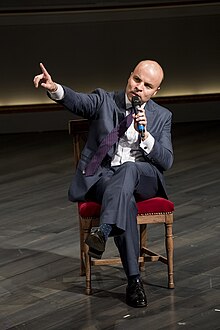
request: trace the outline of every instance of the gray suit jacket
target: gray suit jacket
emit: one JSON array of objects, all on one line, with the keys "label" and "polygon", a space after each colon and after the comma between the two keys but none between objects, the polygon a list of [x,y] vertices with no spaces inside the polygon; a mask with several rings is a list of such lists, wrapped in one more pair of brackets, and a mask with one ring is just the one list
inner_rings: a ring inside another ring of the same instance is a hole
[{"label": "gray suit jacket", "polygon": [[[101,166],[93,176],[85,177],[85,169],[91,158],[96,151],[100,143],[103,139],[124,117],[126,112],[125,105],[125,91],[117,92],[107,92],[102,89],[98,89],[90,94],[78,93],[64,86],[64,98],[58,102],[71,112],[82,117],[90,120],[90,127],[87,142],[81,154],[81,158],[79,162],[69,190],[69,197],[71,201],[81,201],[85,200],[85,195],[91,186],[98,181],[103,172]],[[173,152],[171,138],[171,121],[172,115],[170,111],[154,102],[153,100],[149,100],[145,108],[147,120],[147,129],[155,139],[155,143],[152,151],[148,154],[143,151],[144,157],[157,171],[159,180],[158,195],[163,197],[167,197],[166,195],[163,171],[169,169],[173,162]],[[117,144],[108,152],[108,159],[111,159],[115,152]]]}]

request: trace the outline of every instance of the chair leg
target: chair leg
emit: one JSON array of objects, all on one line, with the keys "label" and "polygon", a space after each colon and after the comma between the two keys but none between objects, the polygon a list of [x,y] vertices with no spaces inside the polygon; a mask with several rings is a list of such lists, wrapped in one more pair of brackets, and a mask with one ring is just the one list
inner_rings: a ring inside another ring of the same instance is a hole
[{"label": "chair leg", "polygon": [[86,293],[87,295],[91,295],[92,293],[91,276],[91,258],[88,253],[89,249],[89,247],[84,242],[84,251],[85,261],[86,277]]},{"label": "chair leg", "polygon": [[172,223],[165,223],[165,227],[166,237],[165,241],[166,241],[167,262],[168,270],[168,287],[169,289],[173,289],[174,287],[174,283],[173,264],[173,240],[172,227]]},{"label": "chair leg", "polygon": [[80,276],[85,276],[86,272],[85,265],[85,261],[84,244],[85,244],[84,241],[84,234],[82,226],[81,221],[79,221],[80,231]]},{"label": "chair leg", "polygon": [[[147,225],[145,224],[140,224],[140,257],[143,257],[145,253],[143,250],[143,247],[146,247],[147,235]],[[145,263],[146,262],[142,261],[139,263],[139,267],[140,271],[145,271]]]}]

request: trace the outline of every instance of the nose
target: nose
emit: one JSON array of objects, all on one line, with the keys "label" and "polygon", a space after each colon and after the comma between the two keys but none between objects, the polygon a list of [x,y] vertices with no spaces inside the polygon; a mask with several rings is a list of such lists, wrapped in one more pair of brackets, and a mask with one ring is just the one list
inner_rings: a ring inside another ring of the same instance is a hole
[{"label": "nose", "polygon": [[142,83],[138,83],[137,85],[136,83],[135,91],[137,92],[141,92],[142,90]]}]

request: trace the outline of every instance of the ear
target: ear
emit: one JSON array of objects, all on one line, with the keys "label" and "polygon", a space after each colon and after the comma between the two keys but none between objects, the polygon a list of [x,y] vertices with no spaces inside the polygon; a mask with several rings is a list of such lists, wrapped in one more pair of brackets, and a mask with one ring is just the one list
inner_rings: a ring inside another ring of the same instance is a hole
[{"label": "ear", "polygon": [[157,94],[157,93],[160,89],[160,88],[159,86],[155,92],[154,92],[153,96]]}]

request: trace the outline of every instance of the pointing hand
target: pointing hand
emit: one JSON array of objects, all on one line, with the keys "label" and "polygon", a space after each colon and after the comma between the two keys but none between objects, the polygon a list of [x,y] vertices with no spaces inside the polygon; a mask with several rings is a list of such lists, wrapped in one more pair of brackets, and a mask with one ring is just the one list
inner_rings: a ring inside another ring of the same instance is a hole
[{"label": "pointing hand", "polygon": [[50,75],[47,71],[43,64],[41,63],[40,62],[40,66],[42,73],[40,74],[35,76],[33,81],[34,83],[34,85],[37,89],[39,86],[39,85],[46,89],[47,90],[51,92],[55,92],[57,90],[57,86],[55,82],[54,83]]}]

